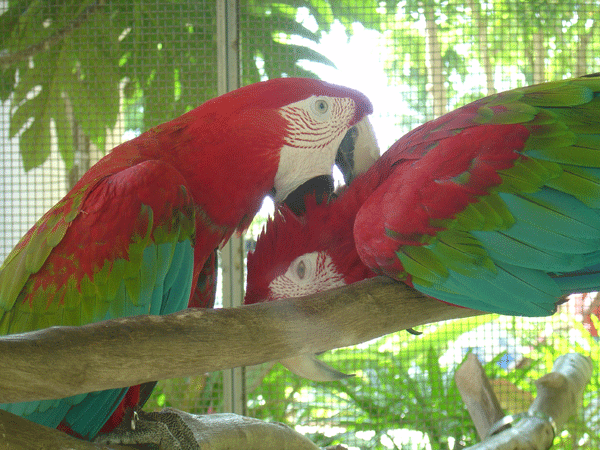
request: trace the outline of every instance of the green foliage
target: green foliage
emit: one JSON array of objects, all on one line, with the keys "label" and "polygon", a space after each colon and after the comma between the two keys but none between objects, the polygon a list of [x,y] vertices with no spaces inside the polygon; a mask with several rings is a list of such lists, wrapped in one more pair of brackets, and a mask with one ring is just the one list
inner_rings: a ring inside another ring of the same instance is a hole
[{"label": "green foliage", "polygon": [[[536,393],[534,381],[549,371],[558,355],[576,351],[597,356],[600,348],[579,323],[559,314],[547,324],[545,334],[540,335],[538,322],[497,316],[487,316],[453,321],[425,327],[423,335],[417,337],[401,332],[352,348],[337,350],[322,356],[326,362],[347,373],[354,373],[355,377],[335,383],[314,383],[290,374],[281,365],[266,365],[247,369],[256,376],[264,376],[263,382],[254,389],[249,389],[249,414],[263,420],[284,422],[295,427],[321,446],[343,443],[357,445],[362,449],[397,448],[451,449],[455,442],[471,446],[478,441],[474,428],[454,383],[454,371],[468,350],[461,339],[468,333],[488,333],[481,328],[493,326],[499,336],[506,335],[519,342],[521,351],[528,349],[515,364],[508,364],[507,350],[502,349],[483,365],[492,382],[501,381],[498,393],[501,402],[521,393],[526,400]],[[583,408],[567,426],[555,444],[557,449],[572,449],[578,441],[585,448],[600,448],[600,403],[597,399],[599,378],[594,376],[586,391]],[[528,406],[528,401],[517,405],[521,409],[509,413],[523,412]],[[340,428],[328,429],[326,423],[334,422]],[[479,339],[481,346],[489,345]]]},{"label": "green foliage", "polygon": [[[10,137],[20,135],[20,148],[26,171],[38,166],[46,160],[50,152],[51,122],[56,124],[58,149],[69,169],[74,159],[73,125],[77,124],[96,146],[103,149],[106,130],[114,127],[119,109],[120,91],[123,80],[128,127],[144,130],[173,118],[217,95],[216,2],[209,0],[172,0],[164,3],[141,0],[98,2],[90,0],[72,0],[64,2],[48,2],[44,0],[10,0],[4,13],[0,15],[0,52],[3,58],[0,73],[0,98],[5,100],[12,94],[15,107],[10,118]],[[326,2],[256,0],[252,2],[241,2],[240,41],[242,84],[249,84],[265,77],[296,76],[315,76],[297,64],[301,59],[332,65],[329,60],[306,46],[289,44],[294,35],[316,43],[320,33],[311,31],[296,21],[298,8],[307,7],[317,15],[320,25],[329,26],[337,16],[346,23],[360,20],[359,11],[350,8],[350,3],[333,11]],[[264,60],[264,68],[258,67],[258,59]]]},{"label": "green foliage", "polygon": [[[20,144],[25,170],[36,167],[45,161],[50,152],[50,125],[52,120],[56,125],[58,147],[68,169],[73,161],[73,120],[77,121],[95,144],[102,147],[106,128],[114,125],[119,106],[118,87],[119,81],[124,75],[119,66],[119,41],[114,29],[104,25],[109,16],[102,10],[95,10],[90,6],[91,2],[75,1],[53,4],[43,1],[9,2],[9,10],[2,15],[7,27],[0,27],[0,40],[2,51],[15,58],[13,63],[4,66],[1,96],[6,99],[12,90],[15,108],[12,114],[9,133],[11,137],[21,132]],[[74,27],[69,33],[65,32],[77,17],[87,17],[86,26]],[[31,55],[19,59],[19,53],[32,48]],[[15,75],[18,70],[18,83]]]},{"label": "green foliage", "polygon": [[[308,436],[321,446],[354,441],[356,435],[369,437],[360,448],[381,448],[382,442],[397,441],[402,431],[411,430],[413,435],[431,443],[434,448],[450,448],[450,440],[475,442],[468,415],[453,382],[453,367],[447,367],[440,363],[440,356],[446,349],[434,346],[442,336],[455,337],[485,322],[485,320],[468,319],[444,324],[438,327],[429,327],[424,335],[417,337],[401,332],[364,345],[335,351],[324,355],[323,359],[345,373],[354,373],[355,377],[335,383],[314,383],[286,373],[282,367],[276,366],[266,375],[264,381],[249,397],[249,411],[251,415],[266,420],[282,421],[306,431],[312,431]],[[332,435],[318,425],[331,417],[344,429]]]},{"label": "green foliage", "polygon": [[[103,149],[106,129],[115,124],[119,106],[120,83],[124,80],[130,127],[140,131],[173,118],[216,95],[216,4],[212,1],[173,0],[161,3],[139,0],[104,2],[85,0],[50,2],[43,0],[8,0],[6,11],[0,15],[0,99],[6,99],[14,92],[10,136],[21,134],[21,150],[26,170],[39,166],[49,155],[50,123],[56,123],[58,149],[69,168],[73,160],[73,123],[79,125],[95,145]],[[528,2],[505,0],[485,3],[478,0],[461,3],[433,0],[411,0],[407,2],[299,0],[248,0],[240,2],[240,64],[242,85],[277,76],[316,76],[301,66],[303,60],[333,65],[311,47],[338,20],[350,35],[356,22],[381,32],[384,45],[393,50],[385,54],[386,68],[390,81],[405,93],[405,101],[416,113],[406,118],[402,129],[409,129],[432,117],[433,105],[436,100],[431,94],[431,61],[440,59],[444,82],[446,109],[456,108],[486,93],[484,77],[508,88],[531,83],[538,77],[554,79],[592,70],[599,65],[600,40],[594,38],[598,32],[597,7],[586,1],[559,2],[547,0]],[[316,24],[315,30],[297,21],[298,11],[307,10]],[[434,37],[440,43],[439,54],[434,54],[427,43]],[[292,36],[301,37],[307,45],[290,42]]]},{"label": "green foliage", "polygon": [[[550,0],[538,0],[534,2],[524,2],[513,0],[450,2],[442,0],[411,0],[397,3],[397,14],[388,16],[381,29],[387,47],[396,50],[387,54],[386,69],[389,79],[406,93],[405,101],[415,110],[428,119],[432,119],[433,103],[432,89],[445,89],[447,101],[443,106],[446,111],[454,109],[488,93],[486,82],[503,90],[544,81],[580,75],[598,70],[600,62],[596,56],[600,50],[600,42],[597,38],[599,23],[597,13],[598,6],[586,1],[557,2]],[[435,60],[441,60],[444,86],[431,86],[431,63]],[[439,53],[433,53],[428,44],[435,36],[441,47]],[[434,27],[424,19],[429,12],[434,18]]]}]

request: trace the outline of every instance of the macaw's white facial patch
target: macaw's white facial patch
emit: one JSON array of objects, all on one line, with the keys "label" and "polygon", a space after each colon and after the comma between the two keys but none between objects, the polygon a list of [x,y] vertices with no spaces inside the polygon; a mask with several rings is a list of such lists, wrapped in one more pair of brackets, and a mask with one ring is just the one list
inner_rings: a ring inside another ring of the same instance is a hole
[{"label": "macaw's white facial patch", "polygon": [[346,285],[343,275],[337,272],[334,264],[330,256],[324,251],[304,254],[292,261],[286,272],[273,280],[269,286],[270,293],[269,300],[273,300],[292,297],[304,296],[336,287]]},{"label": "macaw's white facial patch", "polygon": [[296,188],[312,178],[323,175],[331,175],[336,156],[337,150],[346,132],[351,128],[357,104],[352,99],[321,96],[312,96],[308,98],[281,108],[280,112],[287,122],[287,127],[277,173],[275,177],[275,202],[281,202]]}]

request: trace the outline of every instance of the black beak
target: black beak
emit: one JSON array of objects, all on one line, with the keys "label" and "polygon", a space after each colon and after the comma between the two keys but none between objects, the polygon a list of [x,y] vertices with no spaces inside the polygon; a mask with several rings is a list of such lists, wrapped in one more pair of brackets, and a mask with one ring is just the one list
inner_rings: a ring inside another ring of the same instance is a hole
[{"label": "black beak", "polygon": [[[287,197],[283,202],[297,215],[302,215],[305,211],[305,207],[304,200],[307,195],[315,195],[318,203],[329,197],[333,194],[334,190],[333,178],[329,175],[322,175],[309,180],[300,186]],[[346,186],[353,180],[355,176],[354,157],[355,143],[359,133],[355,126],[348,130],[341,143],[336,154],[335,162],[342,173]]]},{"label": "black beak", "polygon": [[332,194],[334,189],[333,178],[329,175],[322,175],[309,180],[300,186],[287,196],[283,203],[287,205],[296,215],[301,216],[305,211],[305,204],[304,200],[307,195],[314,195],[317,199],[317,203],[321,203],[323,199],[327,198]]},{"label": "black beak", "polygon": [[335,162],[342,173],[344,178],[345,184],[349,185],[355,176],[355,163],[354,159],[355,143],[359,133],[356,127],[353,127],[348,130],[339,147],[337,152]]}]

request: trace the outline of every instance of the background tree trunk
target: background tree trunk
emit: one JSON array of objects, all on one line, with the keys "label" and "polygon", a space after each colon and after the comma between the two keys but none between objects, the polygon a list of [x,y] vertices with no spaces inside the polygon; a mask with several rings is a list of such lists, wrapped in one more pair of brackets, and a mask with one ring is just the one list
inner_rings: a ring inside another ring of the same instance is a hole
[{"label": "background tree trunk", "polygon": [[494,85],[494,70],[488,47],[488,23],[487,16],[482,11],[480,0],[470,0],[469,2],[473,15],[473,21],[477,29],[477,42],[479,53],[479,58],[483,66],[486,83],[486,91],[485,95],[490,95],[496,92]]},{"label": "background tree trunk", "polygon": [[588,48],[592,40],[598,21],[594,21],[594,22],[588,31],[581,34],[579,34],[579,43],[577,47],[575,66],[574,76],[582,76],[587,74],[588,68]]},{"label": "background tree trunk", "polygon": [[431,91],[433,99],[433,119],[446,113],[447,105],[447,96],[446,89],[444,85],[444,79],[442,55],[442,50],[438,35],[437,26],[435,20],[435,7],[433,0],[423,1],[424,12],[426,24],[426,51],[425,60],[428,76],[428,82],[431,87]]},{"label": "background tree trunk", "polygon": [[542,32],[538,30],[533,32],[532,39],[532,47],[533,45],[531,56],[533,79],[533,84],[541,83],[545,81],[545,59],[546,51],[544,45],[544,36]]}]

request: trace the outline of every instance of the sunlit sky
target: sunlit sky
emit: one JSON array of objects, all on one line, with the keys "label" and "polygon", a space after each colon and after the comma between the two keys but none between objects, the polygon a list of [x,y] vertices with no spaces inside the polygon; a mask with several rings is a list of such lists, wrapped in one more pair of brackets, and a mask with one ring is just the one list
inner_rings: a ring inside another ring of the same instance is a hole
[{"label": "sunlit sky", "polygon": [[[397,87],[388,86],[388,81],[384,70],[382,52],[387,51],[381,41],[381,34],[373,30],[365,29],[361,24],[355,23],[352,29],[352,36],[348,37],[342,24],[335,22],[332,26],[330,32],[323,34],[319,44],[315,45],[308,40],[299,38],[297,43],[312,47],[328,58],[335,64],[335,68],[324,64],[311,62],[302,62],[303,66],[317,74],[320,78],[328,82],[344,85],[361,91],[370,98],[374,106],[374,113],[372,117],[373,125],[383,151],[397,139],[399,131],[395,129],[394,118],[398,111],[404,109],[408,110]],[[299,18],[307,28],[315,30],[316,25],[312,17],[302,17],[302,11]]]},{"label": "sunlit sky", "polygon": [[[370,99],[374,107],[374,112],[371,119],[382,153],[403,134],[397,127],[394,116],[398,114],[398,109],[409,111],[403,100],[398,88],[389,86],[380,53],[386,49],[381,45],[381,36],[378,32],[366,29],[360,24],[354,24],[352,36],[348,37],[342,24],[335,22],[329,32],[323,34],[320,42],[316,44],[304,38],[293,37],[291,43],[309,46],[325,56],[334,63],[335,67],[316,62],[302,61],[302,66],[316,74],[325,81],[350,87],[362,92]],[[299,20],[308,28],[315,32],[316,26],[313,18],[300,11]],[[270,214],[273,210],[273,202],[267,197],[261,210],[261,214]],[[341,182],[341,174],[336,169],[334,176],[337,182]]]}]

